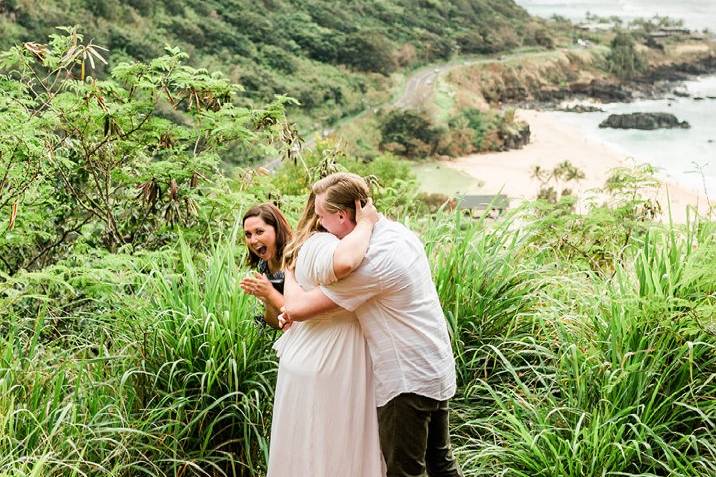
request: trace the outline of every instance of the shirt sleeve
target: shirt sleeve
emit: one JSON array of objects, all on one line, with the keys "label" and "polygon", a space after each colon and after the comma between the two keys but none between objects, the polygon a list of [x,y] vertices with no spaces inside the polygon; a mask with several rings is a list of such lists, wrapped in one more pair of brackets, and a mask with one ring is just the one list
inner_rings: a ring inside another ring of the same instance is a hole
[{"label": "shirt sleeve", "polygon": [[381,276],[376,269],[376,261],[366,259],[356,270],[346,277],[336,282],[329,285],[324,285],[320,287],[322,292],[330,299],[339,306],[349,311],[354,311],[363,304],[376,296],[382,292],[384,288],[381,280]]},{"label": "shirt sleeve", "polygon": [[333,256],[340,239],[329,233],[316,233],[309,238],[303,245],[299,253],[297,268],[300,267],[305,271],[311,281],[318,285],[326,285],[335,282],[337,279],[334,272],[333,263]]}]

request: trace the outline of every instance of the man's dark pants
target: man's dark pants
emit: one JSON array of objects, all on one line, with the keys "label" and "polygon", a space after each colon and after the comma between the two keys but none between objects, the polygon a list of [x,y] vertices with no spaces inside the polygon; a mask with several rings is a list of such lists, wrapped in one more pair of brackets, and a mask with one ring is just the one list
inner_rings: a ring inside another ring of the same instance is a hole
[{"label": "man's dark pants", "polygon": [[380,444],[387,466],[387,477],[418,477],[423,475],[426,470],[429,477],[461,477],[462,475],[451,451],[448,424],[448,401],[439,401],[412,393],[407,393],[399,395],[378,409]]}]

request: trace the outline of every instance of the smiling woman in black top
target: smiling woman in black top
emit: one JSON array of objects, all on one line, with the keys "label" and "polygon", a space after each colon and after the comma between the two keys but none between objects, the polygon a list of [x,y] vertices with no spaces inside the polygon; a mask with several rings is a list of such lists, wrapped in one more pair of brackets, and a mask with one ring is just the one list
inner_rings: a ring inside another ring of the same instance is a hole
[{"label": "smiling woman in black top", "polygon": [[258,318],[273,328],[279,328],[277,318],[280,308],[284,305],[283,290],[284,274],[281,268],[284,246],[290,241],[293,231],[283,215],[277,207],[270,203],[264,203],[255,206],[248,210],[243,217],[243,225],[245,241],[248,251],[247,261],[251,267],[257,270],[252,276],[245,277],[240,285],[244,291],[259,298],[265,305],[265,312],[263,317]]}]

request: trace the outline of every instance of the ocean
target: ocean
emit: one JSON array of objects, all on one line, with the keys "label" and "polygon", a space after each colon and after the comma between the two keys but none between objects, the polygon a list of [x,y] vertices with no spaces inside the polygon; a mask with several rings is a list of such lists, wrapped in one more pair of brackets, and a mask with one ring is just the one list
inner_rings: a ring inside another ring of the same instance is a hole
[{"label": "ocean", "polygon": [[538,16],[549,17],[556,14],[578,21],[584,19],[587,12],[601,16],[617,16],[627,20],[639,17],[667,16],[684,20],[685,26],[694,29],[702,30],[707,27],[712,32],[716,31],[716,0],[603,0],[599,1],[589,0],[516,0],[516,2],[530,13]]},{"label": "ocean", "polygon": [[[552,113],[561,120],[579,128],[587,135],[608,144],[633,159],[635,163],[649,163],[657,167],[661,176],[678,182],[700,192],[707,192],[713,202],[716,198],[716,100],[707,97],[716,97],[716,76],[708,76],[684,83],[677,88],[686,89],[692,96],[686,98],[669,95],[663,99],[641,100],[630,103],[615,103],[603,105],[604,113]],[[601,16],[619,16],[626,20],[657,15],[683,19],[687,28],[716,32],[716,0],[604,0],[600,1],[578,0],[567,1],[547,0],[516,0],[531,14],[547,17],[557,14],[578,21],[584,19],[587,12]],[[692,124],[690,129],[657,130],[653,131],[601,129],[597,126],[609,113],[625,113],[629,112],[668,112]]]}]

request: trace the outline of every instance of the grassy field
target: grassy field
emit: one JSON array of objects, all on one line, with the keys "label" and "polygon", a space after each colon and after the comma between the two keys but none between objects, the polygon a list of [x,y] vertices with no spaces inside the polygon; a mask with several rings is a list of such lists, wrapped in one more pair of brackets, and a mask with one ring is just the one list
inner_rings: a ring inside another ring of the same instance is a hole
[{"label": "grassy field", "polygon": [[[665,475],[710,476],[716,472],[716,342],[716,266],[716,223],[699,220],[684,228],[649,224],[628,233],[626,241],[611,247],[605,237],[599,248],[584,247],[579,254],[566,245],[571,236],[561,236],[553,214],[525,208],[493,223],[469,220],[455,214],[406,218],[407,224],[422,234],[451,333],[458,367],[459,392],[453,401],[452,428],[454,444],[466,475],[549,476]],[[181,244],[174,249],[132,256],[103,254],[80,261],[67,260],[46,271],[20,274],[0,285],[0,470],[1,476],[113,476],[264,475],[276,368],[271,332],[260,332],[252,323],[257,304],[239,290],[244,249],[236,229],[215,234],[208,246]],[[624,231],[595,218],[590,238]]]},{"label": "grassy field", "polygon": [[482,183],[465,173],[448,167],[436,161],[421,161],[419,162],[411,162],[411,169],[415,173],[421,191],[428,193],[438,193],[453,197],[458,194],[463,193],[476,192],[481,187]]}]

